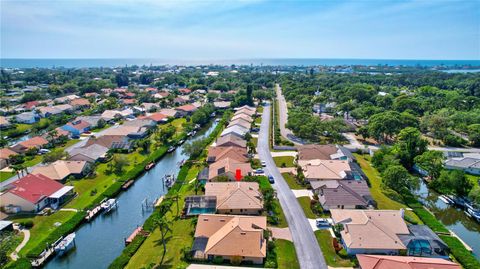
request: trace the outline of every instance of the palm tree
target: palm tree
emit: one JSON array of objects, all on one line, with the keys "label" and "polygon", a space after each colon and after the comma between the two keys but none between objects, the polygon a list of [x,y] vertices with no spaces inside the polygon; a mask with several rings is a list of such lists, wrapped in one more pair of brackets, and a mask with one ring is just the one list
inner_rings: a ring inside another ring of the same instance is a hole
[{"label": "palm tree", "polygon": [[195,195],[197,195],[198,191],[199,190],[200,190],[202,184],[201,183],[197,178],[194,182],[194,187]]},{"label": "palm tree", "polygon": [[179,213],[179,202],[180,196],[177,191],[176,193],[172,194],[171,199],[176,202],[176,209],[177,209],[176,213],[176,217],[178,217]]},{"label": "palm tree", "polygon": [[160,264],[162,264],[166,253],[166,242],[165,237],[168,232],[171,231],[170,224],[171,226],[171,222],[168,221],[162,216],[163,217],[155,218],[154,221],[155,226],[159,228],[161,233],[161,238],[163,247],[163,251],[162,258]]},{"label": "palm tree", "polygon": [[18,177],[19,179],[20,177],[20,171],[24,170],[23,169],[20,165],[11,165],[10,167],[13,169]]}]

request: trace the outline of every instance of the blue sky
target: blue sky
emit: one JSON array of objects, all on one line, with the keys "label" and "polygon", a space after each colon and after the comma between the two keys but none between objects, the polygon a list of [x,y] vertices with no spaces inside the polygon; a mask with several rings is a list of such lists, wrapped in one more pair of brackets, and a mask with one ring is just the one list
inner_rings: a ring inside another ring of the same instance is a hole
[{"label": "blue sky", "polygon": [[442,0],[391,1],[383,0],[332,1],[263,1],[259,0],[229,1],[149,1],[105,0],[93,1],[71,0],[1,0],[1,45],[0,52],[2,58],[141,58],[186,59],[299,58],[359,58],[392,59],[480,59],[480,1]]}]

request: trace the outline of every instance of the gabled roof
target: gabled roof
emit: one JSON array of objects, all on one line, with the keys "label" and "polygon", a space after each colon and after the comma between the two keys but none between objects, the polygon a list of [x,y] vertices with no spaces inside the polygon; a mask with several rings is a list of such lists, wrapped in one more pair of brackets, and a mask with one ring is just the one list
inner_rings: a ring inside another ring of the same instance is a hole
[{"label": "gabled roof", "polygon": [[263,205],[262,196],[259,190],[259,184],[256,182],[211,182],[205,184],[205,196],[213,196],[217,197],[217,210],[242,209],[246,209],[263,210]]},{"label": "gabled roof", "polygon": [[38,166],[33,169],[32,174],[41,174],[55,180],[62,180],[69,176],[73,174],[81,174],[86,167],[87,163],[86,161],[69,161],[59,160],[45,166]]},{"label": "gabled roof", "polygon": [[187,105],[180,106],[175,109],[183,111],[188,112],[192,112],[197,110],[197,107],[191,104],[187,104]]},{"label": "gabled roof", "polygon": [[229,158],[241,162],[246,162],[248,161],[247,152],[245,148],[231,146],[229,147],[209,147],[207,161],[211,162],[212,161],[217,161],[221,160],[225,158]]},{"label": "gabled roof", "polygon": [[330,155],[337,153],[338,149],[335,145],[324,145],[310,144],[308,145],[303,145],[297,146],[299,160],[311,160],[315,159],[326,160],[331,160]]},{"label": "gabled roof", "polygon": [[224,136],[230,134],[235,134],[238,136],[242,137],[246,135],[247,132],[248,134],[249,129],[243,127],[238,125],[234,125],[234,126],[227,127],[227,128],[223,130],[220,136]]},{"label": "gabled roof", "polygon": [[12,183],[13,188],[7,191],[30,202],[35,204],[44,198],[49,196],[59,190],[63,188],[63,185],[43,175],[28,174],[28,175]]},{"label": "gabled roof", "polygon": [[75,120],[77,121],[73,121],[66,124],[67,125],[77,130],[82,130],[91,126],[89,122],[82,120]]},{"label": "gabled roof", "polygon": [[266,216],[245,216],[217,215],[203,214],[198,217],[197,225],[194,237],[195,241],[205,239],[208,241],[202,245],[202,249],[193,249],[201,251],[207,255],[241,256],[265,258],[266,254],[266,243],[263,237],[263,233],[266,228]]},{"label": "gabled roof", "polygon": [[255,114],[255,112],[247,109],[243,109],[241,110],[237,110],[234,114],[235,116],[244,115],[251,117]]},{"label": "gabled roof", "polygon": [[239,119],[242,119],[251,123],[252,121],[253,123],[253,118],[248,115],[242,113],[238,115],[234,115],[231,120],[232,121]]},{"label": "gabled roof", "polygon": [[336,160],[299,160],[298,163],[302,168],[304,172],[305,178],[312,179],[318,179],[322,180],[327,179],[342,179],[346,178],[347,174],[351,169],[348,161]]},{"label": "gabled roof", "polygon": [[[131,143],[127,141],[126,137],[122,135],[104,135],[97,138],[95,137],[90,137],[87,141],[84,147],[85,147],[89,146],[93,144],[97,144],[101,145],[110,149],[115,148],[130,148]],[[122,146],[119,145],[124,145]]]},{"label": "gabled roof", "polygon": [[147,118],[152,120],[156,122],[158,122],[165,121],[168,117],[168,116],[163,114],[159,112],[155,112],[157,113],[153,113],[147,116],[141,117],[143,118]]},{"label": "gabled roof", "polygon": [[76,99],[75,99],[69,102],[73,106],[88,106],[90,105],[90,101],[88,99],[82,98],[78,98]]},{"label": "gabled roof", "polygon": [[227,134],[227,135],[217,138],[216,142],[216,146],[218,147],[226,145],[230,145],[228,146],[234,145],[236,146],[245,148],[246,146],[246,141],[243,139],[231,134]]},{"label": "gabled roof", "polygon": [[0,151],[0,159],[7,159],[11,156],[16,155],[18,154],[14,151],[8,148],[1,148]]},{"label": "gabled roof", "polygon": [[17,143],[17,145],[21,145],[23,147],[27,148],[40,147],[49,143],[48,142],[45,138],[39,136],[35,136],[27,140]]},{"label": "gabled roof", "polygon": [[393,249],[398,250],[407,248],[397,236],[401,234],[410,234],[408,228],[403,219],[403,213],[399,210],[349,210],[331,209],[330,211],[335,224],[340,223],[344,225],[344,229],[341,233],[344,242],[348,248],[361,249],[379,249],[386,250]]},{"label": "gabled roof", "polygon": [[237,125],[242,127],[246,129],[250,129],[251,123],[240,118],[241,119],[238,119],[234,120],[229,123],[228,127],[236,126]]},{"label": "gabled roof", "polygon": [[235,175],[238,168],[241,172],[242,177],[243,176],[247,175],[252,172],[252,167],[251,169],[250,163],[244,163],[228,158],[226,158],[211,164],[209,167],[209,179],[212,179],[220,175],[222,175],[226,173],[231,173]]},{"label": "gabled roof", "polygon": [[451,261],[439,258],[425,258],[421,257],[401,256],[379,255],[372,255],[358,254],[357,257],[359,264],[362,269],[461,269],[461,266]]}]

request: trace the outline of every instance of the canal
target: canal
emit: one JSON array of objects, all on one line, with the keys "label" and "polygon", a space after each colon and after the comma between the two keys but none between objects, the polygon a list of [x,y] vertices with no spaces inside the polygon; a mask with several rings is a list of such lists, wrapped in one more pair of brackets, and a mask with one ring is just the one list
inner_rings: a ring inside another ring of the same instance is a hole
[{"label": "canal", "polygon": [[[183,152],[183,145],[171,153],[167,153],[156,165],[153,169],[146,173],[136,180],[134,184],[126,191],[121,193],[117,198],[118,204],[118,208],[109,214],[97,216],[92,222],[81,225],[76,232],[76,248],[71,251],[67,254],[61,257],[55,257],[44,266],[49,269],[66,268],[76,269],[93,268],[107,268],[116,257],[120,255],[125,246],[124,241],[137,227],[143,224],[146,219],[152,212],[152,210],[142,210],[142,202],[146,199],[151,202],[168,191],[164,188],[162,177],[167,174],[174,174],[176,177],[180,169],[178,163],[183,160],[189,158]],[[208,136],[214,129],[217,123],[213,122],[208,126],[199,131],[196,136],[187,141],[191,141]]]},{"label": "canal", "polygon": [[465,214],[462,209],[449,205],[439,199],[440,194],[428,188],[424,182],[420,179],[420,188],[416,193],[421,202],[435,215],[435,217],[449,229],[459,236],[462,240],[472,248],[476,258],[480,260],[480,224]]}]

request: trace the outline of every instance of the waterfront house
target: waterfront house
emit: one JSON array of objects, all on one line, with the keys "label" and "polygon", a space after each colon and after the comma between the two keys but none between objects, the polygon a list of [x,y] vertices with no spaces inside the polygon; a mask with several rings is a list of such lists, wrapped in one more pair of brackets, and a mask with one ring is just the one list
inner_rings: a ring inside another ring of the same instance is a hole
[{"label": "waterfront house", "polygon": [[409,225],[408,228],[410,232],[408,235],[398,235],[404,245],[407,247],[407,255],[412,256],[431,257],[435,257],[448,259],[449,248],[439,237],[436,233],[431,230],[428,226],[424,225]]},{"label": "waterfront house", "polygon": [[75,120],[75,121],[70,122],[61,127],[63,130],[68,131],[71,135],[73,137],[78,137],[85,132],[89,131],[91,127],[90,123],[86,122],[88,121],[79,120]]},{"label": "waterfront house", "polygon": [[168,122],[168,116],[165,115],[159,112],[155,112],[157,113],[148,114],[145,116],[137,117],[140,119],[148,119],[152,120],[158,124]]},{"label": "waterfront house", "polygon": [[65,181],[68,177],[72,176],[76,178],[80,178],[84,176],[88,173],[90,164],[85,161],[72,161],[58,160],[50,164],[43,166],[38,166],[34,168],[31,173],[35,175],[40,174],[44,175],[51,179],[58,181]]},{"label": "waterfront house", "polygon": [[7,190],[0,195],[0,205],[6,212],[15,213],[22,211],[29,212],[37,212],[48,206],[56,209],[70,197],[73,195],[73,186],[65,186],[43,175],[29,174],[11,183],[7,188]]},{"label": "waterfront house", "polygon": [[14,151],[8,148],[4,148],[0,149],[0,169],[2,169],[8,166],[10,157],[17,155],[17,152]]},{"label": "waterfront house", "polygon": [[266,256],[267,241],[264,236],[264,232],[267,227],[265,216],[248,216],[218,215],[203,214],[198,217],[197,225],[194,236],[194,242],[192,248],[192,254],[194,259],[207,260],[212,260],[218,257],[222,258],[227,261],[250,262],[254,264],[262,264],[263,260]]},{"label": "waterfront house", "polygon": [[238,119],[242,119],[250,123],[251,123],[253,122],[253,118],[245,114],[241,114],[237,115],[234,115],[231,119],[231,121],[237,120]]},{"label": "waterfront house", "polygon": [[188,105],[183,105],[176,108],[177,111],[183,116],[185,116],[193,114],[198,108],[195,106],[191,104],[186,104]]},{"label": "waterfront house", "polygon": [[316,160],[299,160],[298,164],[302,169],[306,180],[312,182],[310,181],[327,180],[337,180],[348,179],[348,177],[352,171],[348,161],[334,160]]},{"label": "waterfront house", "polygon": [[181,117],[181,113],[178,111],[174,109],[166,108],[162,109],[158,112],[160,113],[167,116],[167,117],[176,118],[177,118]]},{"label": "waterfront house", "polygon": [[399,236],[411,234],[403,218],[404,210],[369,210],[341,209],[330,209],[331,216],[335,225],[339,224],[343,226],[343,230],[340,231],[343,246],[349,255],[362,254],[378,254],[397,255],[402,250],[408,249],[403,243]]},{"label": "waterfront house", "polygon": [[39,149],[48,144],[49,142],[44,138],[39,136],[35,136],[27,140],[19,142],[9,148],[18,153],[24,153],[30,149],[33,148]]},{"label": "waterfront house", "polygon": [[246,148],[246,142],[244,139],[232,134],[227,134],[227,135],[219,137],[216,141],[215,144],[216,147],[228,147],[233,146],[235,147]]},{"label": "waterfront house", "polygon": [[263,209],[263,200],[261,192],[259,190],[259,184],[256,182],[209,182],[205,184],[205,196],[212,196],[216,197],[216,210],[218,214],[252,215],[260,215]]},{"label": "waterfront house", "polygon": [[247,162],[249,161],[246,148],[236,147],[232,146],[228,147],[212,147],[212,146],[208,148],[208,152],[207,161],[208,162],[212,163],[223,159],[228,158],[241,162]]},{"label": "waterfront house", "polygon": [[20,123],[31,124],[32,124],[38,121],[41,118],[34,112],[24,112],[15,116],[14,117],[16,122]]},{"label": "waterfront house", "polygon": [[323,180],[319,181],[311,181],[310,183],[314,192],[318,195],[320,204],[322,205],[323,210],[327,211],[331,209],[364,209],[375,204],[367,184],[365,180]]},{"label": "waterfront house", "polygon": [[361,269],[428,269],[461,269],[461,266],[449,260],[438,258],[409,257],[407,256],[371,255],[360,254],[356,255],[360,268]]},{"label": "waterfront house", "polygon": [[469,157],[466,153],[465,156],[457,158],[450,158],[445,161],[445,167],[446,169],[457,170],[461,170],[467,173],[473,174],[476,175],[480,175],[480,154],[471,154]]},{"label": "waterfront house", "polygon": [[230,135],[234,135],[239,137],[240,138],[244,138],[246,134],[247,133],[249,132],[249,128],[245,128],[241,126],[237,125],[233,125],[235,126],[228,127],[222,131],[221,135],[220,136]]},{"label": "waterfront house", "polygon": [[109,149],[131,150],[132,148],[132,144],[126,136],[122,135],[102,135],[104,136],[96,137],[90,137],[86,142],[84,147],[87,147],[91,145],[96,144],[103,146]]},{"label": "waterfront house", "polygon": [[242,110],[237,110],[234,114],[235,116],[244,115],[249,116],[247,117],[252,117],[254,116],[256,112],[248,109],[240,109]]},{"label": "waterfront house", "polygon": [[209,172],[208,181],[215,181],[216,178],[220,176],[226,176],[229,181],[236,181],[236,175],[237,171],[241,173],[241,177],[253,174],[252,173],[252,169],[249,163],[240,162],[236,160],[228,158],[225,158],[209,165]]},{"label": "waterfront house", "polygon": [[124,125],[114,126],[110,128],[104,132],[104,136],[121,136],[132,139],[137,139],[146,137],[147,135],[148,128],[146,127],[132,125],[128,125],[122,124]]},{"label": "waterfront house", "polygon": [[251,125],[251,123],[249,123],[249,122],[242,119],[236,119],[238,120],[231,121],[227,127],[237,126],[237,125],[241,127],[246,129],[250,129]]},{"label": "waterfront house", "polygon": [[106,147],[99,144],[91,144],[91,145],[79,148],[72,149],[69,153],[70,157],[69,158],[70,161],[85,161],[89,163],[96,163],[94,162],[105,160],[108,152],[109,148]]}]

